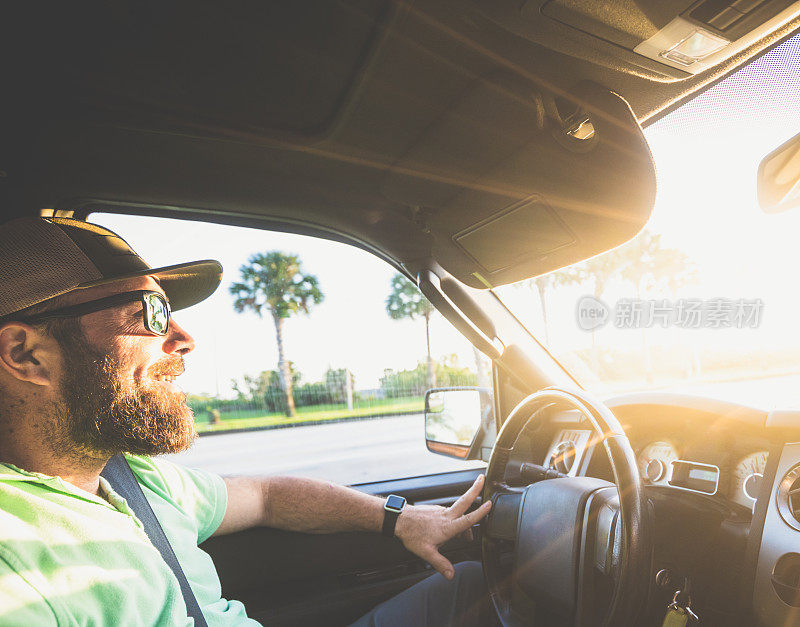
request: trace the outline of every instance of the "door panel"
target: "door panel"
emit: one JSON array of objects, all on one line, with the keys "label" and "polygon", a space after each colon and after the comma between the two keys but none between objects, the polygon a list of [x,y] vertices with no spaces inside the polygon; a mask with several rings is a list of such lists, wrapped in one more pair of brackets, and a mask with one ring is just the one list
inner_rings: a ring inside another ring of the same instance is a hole
[{"label": "door panel", "polygon": [[[399,540],[384,538],[380,534],[359,532],[323,535],[316,535],[261,528],[210,539],[201,546],[213,557],[221,579],[225,598],[243,601],[251,617],[268,625],[346,625],[379,603],[433,573],[429,566],[404,549]],[[469,487],[482,470],[472,470],[358,485],[357,489],[375,495],[400,494],[411,503],[449,505]],[[458,538],[444,546],[442,552],[454,562],[480,558],[477,536],[471,544]]]}]

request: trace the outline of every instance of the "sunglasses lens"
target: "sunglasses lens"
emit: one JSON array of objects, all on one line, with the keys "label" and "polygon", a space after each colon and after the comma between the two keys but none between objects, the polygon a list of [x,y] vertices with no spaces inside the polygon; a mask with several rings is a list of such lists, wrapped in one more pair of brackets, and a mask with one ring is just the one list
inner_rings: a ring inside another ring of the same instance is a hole
[{"label": "sunglasses lens", "polygon": [[148,329],[152,332],[161,335],[165,335],[168,329],[169,317],[169,309],[165,300],[156,294],[150,294],[145,297],[146,307],[146,319]]}]

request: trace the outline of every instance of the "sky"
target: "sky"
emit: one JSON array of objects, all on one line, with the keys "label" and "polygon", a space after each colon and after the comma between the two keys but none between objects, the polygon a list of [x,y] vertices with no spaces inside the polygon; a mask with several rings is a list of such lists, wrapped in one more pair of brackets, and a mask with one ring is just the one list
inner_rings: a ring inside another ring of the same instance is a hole
[{"label": "sky", "polygon": [[[800,331],[796,322],[800,306],[800,208],[771,216],[760,211],[756,197],[756,171],[762,157],[800,131],[800,36],[788,41],[644,130],[657,167],[658,187],[656,206],[646,228],[661,235],[663,244],[683,251],[699,268],[698,282],[684,288],[681,297],[763,299],[762,324],[756,329],[706,329],[650,331],[652,342],[687,343],[707,348],[734,346],[770,349],[796,344],[800,351]],[[424,322],[390,320],[383,305],[394,270],[377,257],[348,245],[297,235],[226,226],[144,217],[93,214],[90,219],[117,231],[154,267],[210,257],[222,261],[225,273],[221,287],[207,301],[175,315],[199,342],[196,351],[187,359],[188,371],[181,379],[186,392],[232,396],[230,380],[276,367],[277,353],[272,322],[250,313],[235,314],[228,288],[251,253],[278,250],[299,254],[306,272],[316,275],[327,298],[308,315],[290,319],[284,328],[288,355],[307,381],[320,380],[328,367],[348,367],[355,375],[357,389],[377,387],[384,368],[413,368],[425,355]],[[577,328],[574,312],[578,299],[589,291],[588,285],[565,288],[549,298],[549,326],[552,349],[557,353],[591,345],[591,334]],[[438,313],[431,324],[432,352],[436,358],[455,353],[462,365],[475,368],[471,346]],[[496,290],[517,316],[541,337],[542,321],[537,294],[526,288],[507,286]],[[607,345],[636,346],[641,334],[608,326],[597,333],[595,340]],[[629,284],[612,283],[603,298],[609,303],[635,296]]]},{"label": "sky", "polygon": [[[195,337],[197,348],[186,359],[187,371],[178,381],[186,392],[233,397],[230,380],[276,368],[278,354],[272,317],[262,319],[252,312],[236,314],[228,287],[239,278],[239,269],[253,253],[278,250],[299,255],[306,273],[316,275],[325,299],[308,314],[286,320],[284,331],[287,354],[306,382],[321,381],[327,368],[348,368],[354,373],[357,390],[377,388],[385,368],[412,369],[426,356],[425,329],[423,320],[391,320],[385,310],[385,302],[395,270],[384,261],[363,250],[344,244],[311,237],[239,227],[170,219],[109,214],[94,214],[88,219],[119,233],[153,268],[201,259],[218,259],[222,264],[224,273],[221,285],[211,297],[196,306],[175,313],[176,320]],[[431,351],[436,360],[456,353],[460,365],[474,369],[474,357],[470,343],[438,314],[431,320]]]}]

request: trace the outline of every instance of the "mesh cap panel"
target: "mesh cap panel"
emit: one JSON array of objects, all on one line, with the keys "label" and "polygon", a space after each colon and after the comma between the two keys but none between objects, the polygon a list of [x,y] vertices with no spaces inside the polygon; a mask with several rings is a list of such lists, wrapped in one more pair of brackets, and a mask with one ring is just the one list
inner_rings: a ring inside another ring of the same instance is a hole
[{"label": "mesh cap panel", "polygon": [[0,226],[0,287],[0,317],[69,291],[81,284],[104,278],[100,271],[72,240],[60,228],[46,220],[22,218]]},{"label": "mesh cap panel", "polygon": [[0,225],[0,317],[4,316],[73,290],[93,287],[135,277],[151,275],[158,279],[174,310],[185,308],[203,300],[216,290],[221,279],[222,269],[218,261],[204,260],[153,269],[117,234],[98,225],[67,218],[22,218]]}]

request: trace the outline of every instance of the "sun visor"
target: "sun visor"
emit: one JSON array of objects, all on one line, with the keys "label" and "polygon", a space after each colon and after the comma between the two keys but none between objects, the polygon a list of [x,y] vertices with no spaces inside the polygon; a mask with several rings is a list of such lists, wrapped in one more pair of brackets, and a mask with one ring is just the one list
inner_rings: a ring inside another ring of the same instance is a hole
[{"label": "sun visor", "polygon": [[434,237],[432,256],[458,279],[476,288],[502,285],[554,270],[616,247],[634,236],[645,225],[654,204],[656,186],[653,160],[640,127],[628,104],[618,95],[594,83],[583,83],[570,93],[555,94],[508,79],[477,80],[390,169],[381,191],[390,199],[415,207],[416,222]]}]

